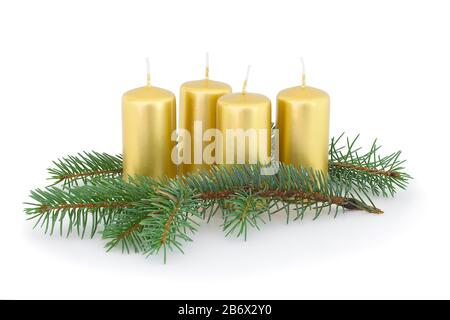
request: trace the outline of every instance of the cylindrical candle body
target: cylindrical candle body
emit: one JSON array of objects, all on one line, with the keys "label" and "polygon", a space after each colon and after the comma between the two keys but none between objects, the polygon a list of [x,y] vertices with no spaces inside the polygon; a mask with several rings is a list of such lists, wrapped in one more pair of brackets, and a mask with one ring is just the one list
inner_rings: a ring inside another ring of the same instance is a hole
[{"label": "cylindrical candle body", "polygon": [[225,83],[204,79],[205,80],[192,81],[184,83],[181,87],[180,92],[180,129],[186,130],[190,136],[182,150],[182,156],[183,160],[179,168],[181,173],[194,172],[203,169],[208,169],[211,163],[203,162],[203,152],[207,146],[215,141],[203,141],[205,131],[216,128],[216,108],[217,100],[222,96],[231,92],[231,87]]},{"label": "cylindrical candle body", "polygon": [[280,161],[285,163],[303,167],[309,169],[322,171],[326,177],[328,170],[329,117],[330,110],[329,103],[330,101],[327,93],[318,89],[306,86],[299,86],[286,89],[280,92],[277,97],[277,128],[279,131],[279,151]]},{"label": "cylindrical candle body", "polygon": [[252,93],[237,93],[226,95],[220,98],[217,103],[217,128],[222,135],[222,139],[217,139],[216,159],[217,163],[235,164],[238,163],[266,163],[270,161],[271,149],[271,103],[269,99],[263,95]]},{"label": "cylindrical candle body", "polygon": [[171,157],[172,151],[176,144],[171,138],[172,133],[176,128],[176,104],[174,94],[167,90],[151,86],[146,86],[126,92],[123,96],[122,101],[123,143],[123,157],[124,169],[123,176],[126,181],[129,176],[147,176],[155,178],[160,178],[165,176],[174,177],[177,172],[177,168]]}]

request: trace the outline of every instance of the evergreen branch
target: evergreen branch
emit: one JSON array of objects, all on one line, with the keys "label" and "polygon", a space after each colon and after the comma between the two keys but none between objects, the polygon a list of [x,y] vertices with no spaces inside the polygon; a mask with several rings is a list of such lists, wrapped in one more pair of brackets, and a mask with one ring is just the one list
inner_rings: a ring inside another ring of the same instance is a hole
[{"label": "evergreen branch", "polygon": [[[405,189],[412,176],[404,172],[404,160],[400,160],[401,151],[385,156],[379,156],[380,147],[375,141],[369,151],[361,153],[361,148],[356,146],[359,136],[352,140],[343,138],[343,133],[339,137],[331,139],[329,150],[329,175],[335,179],[342,177],[353,180],[353,188],[357,190],[385,196],[394,195],[398,188]],[[54,163],[56,167],[48,169],[54,184],[62,183],[63,187],[69,187],[76,186],[81,182],[85,184],[95,182],[98,177],[109,178],[121,177],[122,173],[122,155],[115,156],[104,153],[93,152],[89,153],[85,152],[76,156],[68,156]]]},{"label": "evergreen branch", "polygon": [[[135,180],[129,181],[131,185],[136,186],[145,191],[145,197],[140,194],[135,194],[133,187],[127,191],[134,198],[133,206],[125,209],[115,215],[111,222],[106,225],[102,237],[108,241],[106,247],[108,251],[119,245],[123,251],[143,252],[148,255],[159,252],[163,248],[165,260],[167,249],[177,249],[182,250],[182,241],[191,241],[188,234],[196,231],[198,224],[195,220],[196,216],[200,218],[199,203],[193,197],[192,191],[181,185],[177,179],[168,179],[164,181],[157,181],[146,177],[142,177]],[[119,180],[112,180],[111,183],[122,185],[126,190],[128,183]],[[97,183],[91,187],[96,188]]]},{"label": "evergreen branch", "polygon": [[[109,240],[105,246],[109,252],[111,250],[115,247],[120,245],[123,252],[129,253],[132,250],[137,253],[143,251],[145,239],[140,235],[143,227],[142,222],[151,215],[145,212],[139,212],[135,210],[127,210],[117,214],[111,223],[106,225],[104,230],[102,233],[102,237]],[[154,214],[158,214],[156,211]]]},{"label": "evergreen branch", "polygon": [[206,209],[216,212],[218,207],[223,208],[224,228],[226,234],[237,232],[237,236],[246,235],[249,227],[258,228],[259,223],[264,221],[262,214],[267,213],[268,218],[276,212],[284,209],[289,222],[289,208],[294,205],[298,218],[303,217],[304,211],[313,210],[316,219],[326,207],[330,213],[334,206],[337,214],[339,208],[353,210],[362,210],[372,213],[381,213],[364,194],[360,195],[352,190],[352,180],[342,177],[337,180],[331,177],[326,180],[320,172],[313,173],[309,170],[289,165],[280,164],[278,173],[271,176],[261,175],[262,165],[213,166],[210,170],[176,178],[159,181],[146,177],[126,182],[121,179],[99,179],[90,184],[69,189],[58,189],[54,187],[33,191],[30,196],[37,202],[25,210],[31,219],[37,219],[38,224],[42,219],[47,231],[53,232],[56,221],[60,222],[61,233],[64,222],[68,224],[68,235],[75,226],[82,237],[91,215],[92,237],[100,224],[104,225],[103,238],[109,241],[106,245],[108,250],[121,245],[123,251],[133,251],[151,255],[163,250],[165,260],[168,250],[178,249],[182,251],[182,242],[191,241],[190,235],[198,229],[198,220],[202,218]]},{"label": "evergreen branch", "polygon": [[68,187],[77,186],[80,182],[86,184],[93,179],[100,177],[105,177],[114,178],[122,175],[122,156],[120,155],[113,156],[105,153],[91,152],[82,152],[84,153],[79,153],[75,156],[68,156],[53,162],[55,167],[47,169],[50,175],[49,179],[54,180],[54,184],[62,183],[64,187]]},{"label": "evergreen branch", "polygon": [[259,230],[259,223],[266,223],[262,216],[265,213],[269,213],[268,209],[269,201],[263,198],[256,196],[250,192],[243,190],[241,190],[236,192],[224,202],[224,219],[223,228],[227,235],[237,231],[237,237],[244,235],[244,239],[247,240],[247,231],[249,226]]},{"label": "evergreen branch", "polygon": [[[164,254],[164,262],[167,258],[167,251],[177,249],[182,252],[182,242],[188,242],[192,241],[189,234],[195,233],[199,225],[197,221],[201,219],[200,203],[193,196],[193,191],[183,185],[177,179],[172,179],[158,186],[150,198],[137,202],[134,211],[147,213],[139,223],[141,227],[134,230],[134,232],[142,241],[139,248],[144,254],[149,255],[157,253],[162,249]],[[113,230],[116,228],[115,221],[107,229]],[[112,247],[117,238],[110,244]]]},{"label": "evergreen branch", "polygon": [[282,165],[283,170],[280,175],[275,177],[286,181],[285,175],[293,177],[290,186],[279,185],[275,187],[280,180],[268,184],[274,177],[263,178],[259,173],[262,168],[258,165],[229,166],[214,166],[212,170],[169,180],[155,188],[149,198],[135,203],[132,211],[126,210],[123,214],[117,215],[113,222],[107,226],[103,236],[111,241],[106,245],[109,250],[121,243],[122,249],[128,252],[130,246],[137,252],[142,252],[148,255],[156,253],[163,249],[165,261],[167,254],[167,249],[175,248],[182,251],[181,241],[192,241],[188,234],[195,232],[198,226],[197,220],[203,217],[201,208],[215,209],[215,205],[219,205],[224,210],[224,230],[227,235],[237,231],[237,236],[243,235],[246,239],[248,226],[258,228],[259,222],[265,222],[261,214],[266,213],[270,216],[271,205],[275,202],[289,201],[296,204],[297,209],[305,211],[310,208],[316,211],[316,218],[324,208],[334,206],[352,210],[362,210],[378,214],[382,211],[360,200],[338,195],[344,188],[335,186],[329,189],[324,189],[324,179],[320,174],[311,181],[310,172],[293,167]]},{"label": "evergreen branch", "polygon": [[[404,170],[399,151],[384,157],[378,155],[380,147],[375,142],[366,154],[356,144],[358,137],[341,144],[343,135],[331,140],[329,154],[329,174],[326,180],[321,173],[280,163],[278,174],[268,176],[261,175],[261,165],[212,166],[210,170],[163,181],[143,177],[127,182],[121,180],[122,160],[121,155],[115,156],[93,152],[70,156],[54,162],[56,167],[48,170],[55,183],[61,183],[63,188],[49,187],[43,190],[38,189],[30,193],[34,203],[27,203],[26,214],[51,235],[58,224],[61,235],[66,225],[68,236],[74,229],[82,238],[87,228],[91,226],[91,237],[103,225],[102,237],[108,241],[106,247],[108,251],[119,246],[126,252],[134,251],[150,255],[162,250],[166,261],[167,250],[177,249],[182,251],[182,242],[192,241],[189,235],[197,231],[199,219],[209,219],[222,208],[223,228],[226,235],[233,234],[246,238],[249,228],[257,228],[277,212],[284,211],[288,223],[292,212],[296,213],[292,220],[303,219],[305,212],[313,211],[315,220],[326,208],[330,214],[334,207],[335,215],[341,210],[361,210],[376,214],[382,213],[369,198],[368,193],[379,195],[393,195],[398,188],[404,189],[411,178]],[[85,185],[78,186],[81,181]]]},{"label": "evergreen branch", "polygon": [[67,236],[76,228],[77,234],[83,238],[87,227],[91,224],[91,237],[93,237],[99,225],[106,225],[110,222],[114,215],[134,206],[134,202],[139,200],[145,198],[148,190],[141,185],[134,182],[126,183],[119,179],[100,179],[94,184],[80,186],[69,189],[61,189],[54,187],[49,187],[44,190],[38,189],[31,192],[30,197],[36,202],[30,203],[26,203],[28,206],[25,211],[29,218],[36,220],[35,227],[39,225],[45,228],[45,233],[50,232],[52,235],[56,226],[58,223],[61,235],[66,221],[67,231]]},{"label": "evergreen branch", "polygon": [[[269,219],[274,212],[270,210],[276,205],[278,211],[285,210],[288,222],[290,205],[294,205],[297,212],[296,220],[308,210],[315,212],[315,219],[319,216],[324,208],[328,208],[329,214],[334,205],[337,214],[339,208],[351,210],[363,210],[370,213],[379,214],[384,213],[379,209],[375,207],[367,195],[363,195],[370,204],[363,200],[362,196],[352,190],[352,180],[341,180],[325,179],[320,172],[312,173],[308,170],[289,165],[280,164],[280,171],[274,176],[264,176],[260,174],[261,166],[256,165],[234,166],[229,167],[223,166],[212,167],[211,171],[192,175],[185,178],[186,183],[193,189],[199,190],[198,198],[210,200],[223,201],[222,207],[224,215],[224,229],[227,235],[236,231],[238,236],[243,235],[246,239],[248,226],[259,229],[258,222],[264,222],[262,214],[267,213]],[[278,208],[280,202],[282,210]]]},{"label": "evergreen branch", "polygon": [[367,206],[363,206],[362,203],[353,198],[348,198],[340,196],[334,196],[328,197],[323,194],[315,192],[292,191],[278,190],[270,190],[270,189],[258,192],[257,188],[247,186],[236,190],[236,191],[231,190],[215,192],[206,192],[199,195],[201,199],[225,200],[237,194],[241,191],[248,192],[247,194],[249,197],[253,191],[259,198],[278,199],[285,202],[300,201],[307,201],[311,203],[323,202],[332,205],[340,206],[343,208],[351,210],[362,210],[376,214],[381,214],[384,212],[375,207]]},{"label": "evergreen branch", "polygon": [[135,233],[141,231],[142,227],[141,223],[147,216],[148,215],[143,216],[145,217],[139,218],[139,221],[135,223],[128,228],[117,236],[117,241],[121,241],[128,238],[130,235]]},{"label": "evergreen branch", "polygon": [[355,171],[360,171],[364,173],[375,175],[391,177],[396,178],[400,178],[401,176],[400,172],[388,170],[387,171],[373,168],[366,167],[364,166],[347,163],[334,162],[329,165],[336,168],[344,168],[351,169]]},{"label": "evergreen branch", "polygon": [[398,188],[405,189],[409,181],[412,177],[408,174],[404,172],[403,164],[406,160],[400,160],[401,151],[395,152],[387,156],[380,156],[379,151],[381,147],[374,141],[370,149],[366,152],[361,152],[361,148],[356,145],[359,135],[355,139],[351,140],[347,138],[345,144],[341,144],[343,134],[331,140],[329,152],[329,175],[338,178],[352,179],[353,183],[353,187],[357,190],[366,192],[370,192],[375,195],[389,196],[393,196]]}]

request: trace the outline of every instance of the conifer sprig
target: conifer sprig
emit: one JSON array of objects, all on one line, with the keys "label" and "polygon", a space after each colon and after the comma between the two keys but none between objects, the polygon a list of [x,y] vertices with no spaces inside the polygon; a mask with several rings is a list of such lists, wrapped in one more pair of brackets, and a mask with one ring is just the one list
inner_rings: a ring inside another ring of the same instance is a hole
[{"label": "conifer sprig", "polygon": [[[380,147],[375,140],[369,150],[363,151],[361,147],[357,145],[359,134],[355,139],[344,138],[344,133],[336,138],[331,138],[329,149],[329,175],[336,178],[341,177],[353,180],[353,187],[358,190],[372,193],[373,195],[393,196],[399,188],[405,189],[411,177],[405,171],[403,165],[405,160],[400,160],[401,150],[385,156],[380,155]],[[122,177],[122,167],[123,163],[121,155],[110,155],[105,153],[91,152],[85,152],[74,156],[68,156],[54,162],[54,167],[47,169],[54,184],[61,183],[63,187],[70,187],[95,181],[98,177],[109,178]]]},{"label": "conifer sprig", "polygon": [[106,153],[94,152],[87,152],[79,153],[75,156],[68,156],[53,162],[54,167],[47,169],[50,176],[49,179],[54,181],[54,184],[62,183],[62,187],[69,187],[76,186],[80,184],[86,184],[93,179],[100,177],[111,178],[118,177],[122,175],[123,166],[122,155],[110,155]]},{"label": "conifer sprig", "polygon": [[62,189],[55,187],[48,187],[44,189],[37,189],[31,192],[30,197],[35,202],[26,204],[25,212],[30,219],[36,220],[35,227],[40,226],[45,228],[45,232],[52,234],[58,225],[61,235],[64,229],[64,225],[68,226],[66,232],[67,236],[75,230],[79,236],[84,237],[86,229],[91,225],[91,237],[95,234],[99,225],[105,225],[109,223],[111,219],[115,214],[133,206],[133,202],[146,197],[146,189],[134,183],[126,183],[119,179],[99,179],[95,183],[66,189]]},{"label": "conifer sprig", "polygon": [[257,228],[282,208],[289,222],[291,207],[296,213],[295,219],[301,218],[306,211],[312,211],[317,218],[325,208],[329,214],[334,209],[336,214],[339,209],[360,210],[378,214],[383,212],[372,204],[370,200],[352,190],[352,181],[343,179],[338,180],[326,179],[318,172],[314,174],[309,170],[288,165],[281,164],[278,174],[267,176],[261,175],[261,165],[214,166],[211,170],[171,179],[157,180],[145,177],[126,182],[119,178],[111,179],[99,179],[90,184],[66,189],[50,188],[33,191],[30,196],[36,201],[25,210],[31,219],[35,219],[51,233],[58,224],[62,233],[64,223],[67,224],[67,235],[75,229],[81,237],[90,225],[92,237],[101,226],[108,251],[119,246],[124,251],[140,252],[149,255],[163,251],[165,257],[168,250],[177,249],[181,251],[183,243],[191,240],[191,234],[196,231],[205,212],[216,212],[218,207],[222,209],[224,233],[247,237],[249,228]]},{"label": "conifer sprig", "polygon": [[368,151],[362,151],[361,147],[357,145],[359,135],[351,141],[349,138],[343,139],[343,134],[338,137],[331,139],[329,151],[329,173],[331,176],[351,179],[355,189],[362,190],[369,192],[375,195],[390,196],[394,195],[398,188],[405,189],[409,181],[412,177],[404,171],[403,165],[405,161],[400,159],[401,151],[395,152],[386,156],[381,156],[379,153],[381,146],[377,144],[377,140],[374,141],[371,147]]},{"label": "conifer sprig", "polygon": [[262,175],[262,165],[213,166],[210,170],[169,179],[156,180],[146,177],[140,177],[126,182],[121,179],[122,157],[92,152],[64,158],[55,163],[55,168],[49,169],[52,179],[63,187],[50,186],[44,189],[38,189],[31,192],[32,203],[27,203],[26,214],[47,232],[52,233],[58,228],[60,233],[70,234],[75,231],[82,238],[88,229],[91,237],[99,230],[106,241],[107,251],[117,247],[126,252],[139,252],[149,256],[162,251],[166,260],[167,252],[175,249],[182,251],[183,243],[192,241],[191,237],[197,230],[202,220],[208,221],[218,212],[222,212],[223,228],[226,235],[232,234],[246,238],[251,227],[258,229],[270,220],[273,214],[284,211],[287,222],[302,219],[307,212],[312,212],[317,219],[323,212],[336,214],[343,210],[361,210],[376,214],[382,213],[371,200],[369,194],[382,195],[393,195],[397,188],[405,188],[411,176],[404,172],[403,161],[399,159],[400,151],[384,157],[378,155],[380,148],[375,142],[369,151],[362,153],[356,145],[358,137],[343,144],[341,136],[331,141],[329,174],[327,179],[322,173],[277,162],[279,170],[275,175]]}]

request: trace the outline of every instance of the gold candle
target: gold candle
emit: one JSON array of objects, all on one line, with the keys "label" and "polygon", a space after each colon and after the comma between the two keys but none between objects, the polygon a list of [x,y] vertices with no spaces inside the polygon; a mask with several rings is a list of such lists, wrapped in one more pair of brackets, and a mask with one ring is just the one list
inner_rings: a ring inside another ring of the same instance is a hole
[{"label": "gold candle", "polygon": [[322,171],[325,176],[328,174],[328,157],[329,127],[330,101],[329,96],[326,92],[312,87],[306,86],[305,79],[304,65],[302,60],[303,69],[302,78],[302,85],[286,89],[280,92],[277,97],[277,127],[279,131],[279,143],[280,161],[286,163],[304,167],[310,169]]},{"label": "gold candle", "polygon": [[221,139],[217,139],[216,154],[216,162],[226,164],[257,163],[267,163],[270,161],[271,147],[271,102],[266,96],[254,93],[248,93],[246,90],[248,75],[247,70],[247,76],[241,93],[228,94],[221,97],[217,103],[217,126],[218,132],[221,136]]},{"label": "gold candle", "polygon": [[171,139],[172,132],[176,129],[176,108],[175,95],[170,91],[152,86],[150,82],[150,76],[148,60],[147,61],[147,85],[127,92],[123,95],[122,102],[123,146],[123,176],[126,181],[130,175],[132,177],[143,175],[155,178],[160,178],[166,176],[172,177],[176,175],[177,171],[176,164],[172,161],[171,154],[176,142]]},{"label": "gold candle", "polygon": [[[206,59],[205,79],[201,80],[187,82],[182,85],[180,91],[180,129],[185,129],[184,133],[180,132],[183,142],[180,168],[180,173],[194,172],[203,169],[207,169],[212,163],[203,158],[203,151],[207,152],[205,148],[213,142],[207,140],[210,138],[203,135],[207,130],[216,128],[216,108],[217,100],[222,96],[231,92],[231,87],[227,84],[209,79],[209,59],[207,54]],[[212,154],[212,160],[214,160],[214,154]],[[187,133],[188,137],[182,135]]]}]

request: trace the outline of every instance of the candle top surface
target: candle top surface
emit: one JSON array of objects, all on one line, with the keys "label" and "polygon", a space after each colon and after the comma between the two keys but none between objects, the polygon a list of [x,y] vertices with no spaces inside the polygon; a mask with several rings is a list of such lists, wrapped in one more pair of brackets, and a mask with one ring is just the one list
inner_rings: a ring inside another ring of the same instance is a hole
[{"label": "candle top surface", "polygon": [[324,91],[313,87],[305,86],[297,86],[295,87],[288,88],[279,92],[277,96],[278,99],[296,100],[297,99],[307,99],[311,100],[320,99],[329,99],[329,95]]},{"label": "candle top surface", "polygon": [[255,93],[244,93],[240,92],[242,93],[233,93],[222,96],[218,101],[221,105],[237,105],[241,104],[254,105],[258,105],[270,103],[270,99],[263,95]]},{"label": "candle top surface", "polygon": [[228,84],[221,82],[208,79],[201,79],[203,80],[199,80],[189,81],[182,84],[181,88],[183,91],[183,89],[196,92],[217,92],[230,91],[231,93],[231,88]]},{"label": "candle top surface", "polygon": [[146,100],[144,101],[153,100],[170,100],[175,99],[175,95],[168,90],[152,86],[145,86],[130,90],[124,93],[123,99],[137,101]]}]

